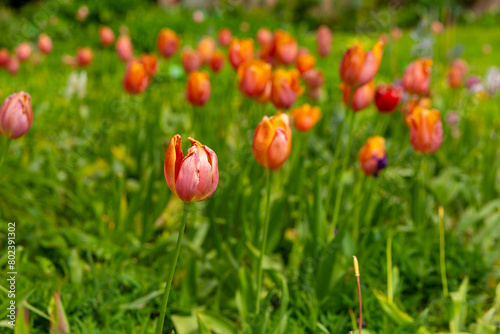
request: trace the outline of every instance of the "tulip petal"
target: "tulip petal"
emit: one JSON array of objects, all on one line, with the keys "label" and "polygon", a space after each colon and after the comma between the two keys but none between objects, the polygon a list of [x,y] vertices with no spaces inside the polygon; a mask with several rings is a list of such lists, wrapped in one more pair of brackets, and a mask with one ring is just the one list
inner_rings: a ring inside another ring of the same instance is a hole
[{"label": "tulip petal", "polygon": [[196,146],[191,146],[182,162],[176,181],[176,188],[177,196],[182,200],[186,202],[191,202],[195,199],[198,186],[200,182],[200,177],[199,173],[200,169],[200,157],[199,152]]},{"label": "tulip petal", "polygon": [[270,120],[267,116],[264,116],[261,122],[255,131],[252,145],[253,153],[258,163],[267,168],[268,168],[268,164],[267,153],[269,147],[274,137],[276,132],[276,128],[272,124]]},{"label": "tulip petal", "polygon": [[280,167],[287,159],[290,153],[289,146],[289,141],[292,138],[287,138],[287,134],[283,128],[276,128],[276,134],[269,148],[268,153],[268,157],[267,157],[270,170],[271,169],[276,169]]},{"label": "tulip petal", "polygon": [[204,146],[203,147],[207,154],[209,164],[211,165],[211,177],[212,179],[211,186],[207,194],[201,199],[199,200],[204,200],[212,196],[215,191],[217,188],[219,181],[218,159],[214,151],[209,148],[210,147]]},{"label": "tulip petal", "polygon": [[179,173],[180,167],[183,159],[183,155],[181,143],[181,137],[178,133],[171,138],[168,146],[165,158],[164,168],[164,172],[167,183],[171,191],[177,196],[176,187],[176,177]]}]

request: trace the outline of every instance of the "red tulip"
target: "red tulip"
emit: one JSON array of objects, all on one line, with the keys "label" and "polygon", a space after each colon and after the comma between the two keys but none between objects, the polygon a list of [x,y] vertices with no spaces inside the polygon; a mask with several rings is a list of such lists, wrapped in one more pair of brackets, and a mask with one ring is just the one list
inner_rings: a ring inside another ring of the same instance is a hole
[{"label": "red tulip", "polygon": [[441,145],[443,137],[443,133],[442,124],[440,116],[440,112],[434,109],[425,109],[417,105],[405,118],[405,120],[410,129],[410,138],[412,146],[417,151],[426,154],[433,154]]},{"label": "red tulip", "polygon": [[182,65],[186,73],[199,70],[202,64],[202,60],[201,56],[198,51],[194,50],[190,48],[184,48],[181,54],[181,59]]},{"label": "red tulip", "polygon": [[131,94],[139,94],[143,93],[146,89],[149,83],[150,79],[146,68],[144,64],[140,61],[135,59],[130,61],[127,65],[125,76],[123,81],[123,85],[126,91]]},{"label": "red tulip", "polygon": [[218,34],[218,41],[221,46],[228,46],[230,43],[232,39],[232,34],[230,29],[228,28],[224,28],[220,30]]},{"label": "red tulip", "polygon": [[141,63],[143,64],[149,77],[154,77],[158,71],[158,58],[153,54],[142,54],[140,58]]},{"label": "red tulip", "polygon": [[355,87],[359,87],[364,85],[372,80],[378,71],[382,57],[383,49],[383,42],[378,41],[373,49],[365,52],[360,43],[357,43],[346,51],[341,61],[340,70],[340,76],[342,81],[347,85]]},{"label": "red tulip", "polygon": [[115,35],[112,29],[106,26],[100,26],[99,31],[99,35],[100,43],[104,46],[110,46],[114,43],[115,37]]},{"label": "red tulip", "polygon": [[390,85],[379,84],[376,91],[375,98],[375,104],[378,110],[383,113],[389,113],[393,112],[396,108],[402,96],[401,88]]},{"label": "red tulip", "polygon": [[327,26],[323,25],[321,26],[320,26],[317,32],[317,50],[318,54],[322,57],[325,57],[329,55],[331,51],[333,39],[333,35],[331,31]]},{"label": "red tulip", "polygon": [[15,139],[25,135],[31,127],[33,119],[33,115],[31,103],[31,98],[29,94],[24,92],[19,92],[8,96],[0,107],[0,134],[8,138]]},{"label": "red tulip", "polygon": [[312,69],[302,74],[302,77],[309,89],[315,89],[320,87],[324,84],[325,80],[324,74],[323,74],[322,70],[318,69]]},{"label": "red tulip", "polygon": [[466,75],[467,73],[467,63],[462,59],[455,59],[451,64],[448,70],[448,82],[450,86],[452,89],[456,89],[460,87],[463,83]]},{"label": "red tulip", "polygon": [[351,98],[351,94],[352,88],[345,84],[341,84],[340,86],[343,91],[343,100],[346,107],[350,98],[352,101],[350,107],[351,110],[355,112],[363,110],[371,104],[374,98],[375,92],[375,86],[373,81],[370,82],[360,87],[356,88],[352,97]]},{"label": "red tulip", "polygon": [[260,28],[257,33],[257,43],[262,46],[263,45],[268,45],[272,43],[274,38],[272,33],[269,29],[265,28]]},{"label": "red tulip", "polygon": [[239,86],[240,91],[249,97],[256,97],[261,96],[264,92],[271,79],[271,65],[261,60],[255,59],[249,59],[238,68]]},{"label": "red tulip", "polygon": [[9,62],[10,54],[8,49],[4,48],[0,48],[0,67],[6,67]]},{"label": "red tulip", "polygon": [[224,64],[224,54],[222,51],[218,50],[217,50],[210,61],[210,67],[214,72],[218,72],[223,68]]},{"label": "red tulip", "polygon": [[38,39],[38,47],[42,53],[47,54],[51,53],[52,49],[53,49],[53,45],[52,41],[49,36],[45,34],[41,34]]},{"label": "red tulip", "polygon": [[133,51],[134,51],[132,43],[130,37],[127,35],[121,35],[117,40],[116,44],[115,45],[115,49],[120,60],[124,62],[127,62],[133,58]]},{"label": "red tulip", "polygon": [[181,43],[180,37],[173,31],[167,28],[163,28],[159,33],[157,39],[157,47],[158,51],[163,57],[168,58],[174,55],[177,51]]},{"label": "red tulip", "polygon": [[234,69],[237,69],[241,64],[250,59],[254,57],[254,43],[252,39],[245,39],[239,40],[234,37],[229,46],[229,52],[228,56],[231,64]]},{"label": "red tulip", "polygon": [[211,86],[208,74],[205,72],[194,71],[189,74],[187,81],[186,97],[189,102],[194,106],[201,106],[205,104],[208,100],[210,96],[211,90]]},{"label": "red tulip", "polygon": [[408,65],[403,76],[402,83],[405,90],[409,93],[420,95],[426,95],[429,91],[431,76],[431,72],[432,60],[428,58],[421,58],[423,59],[418,59]]},{"label": "red tulip", "polygon": [[18,73],[20,67],[20,63],[16,55],[12,55],[14,56],[10,57],[6,66],[7,71],[11,74],[14,75]]},{"label": "red tulip", "polygon": [[90,65],[93,59],[93,54],[92,50],[88,47],[83,47],[85,48],[80,48],[77,50],[76,61],[75,59],[76,65],[84,67]]}]

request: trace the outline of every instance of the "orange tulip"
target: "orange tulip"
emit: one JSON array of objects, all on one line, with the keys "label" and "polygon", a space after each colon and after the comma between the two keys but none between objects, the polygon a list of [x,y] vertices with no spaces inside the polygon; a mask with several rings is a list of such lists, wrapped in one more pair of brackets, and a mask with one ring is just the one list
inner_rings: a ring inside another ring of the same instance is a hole
[{"label": "orange tulip", "polygon": [[158,71],[158,58],[153,54],[142,54],[140,58],[140,60],[143,64],[149,76],[151,77],[155,76]]},{"label": "orange tulip", "polygon": [[120,60],[124,62],[127,62],[133,58],[133,46],[130,37],[127,35],[121,35],[117,40],[116,44],[115,45],[115,49]]},{"label": "orange tulip", "polygon": [[410,138],[412,146],[417,151],[426,154],[432,154],[440,147],[443,137],[443,131],[440,112],[434,109],[427,109],[417,106],[405,117],[405,120],[410,129]]},{"label": "orange tulip", "polygon": [[189,74],[187,81],[186,97],[189,102],[194,106],[201,106],[205,104],[208,100],[210,96],[211,90],[211,86],[209,78],[208,73],[204,72],[194,71]]},{"label": "orange tulip", "polygon": [[147,70],[145,66],[141,61],[134,59],[127,64],[127,68],[123,82],[124,89],[131,94],[140,94],[144,92],[148,85],[150,79]]},{"label": "orange tulip", "polygon": [[220,30],[218,34],[218,41],[221,46],[225,46],[229,45],[232,39],[232,34],[230,29],[228,28],[224,28]]},{"label": "orange tulip", "polygon": [[75,61],[76,65],[83,67],[87,66],[91,64],[93,60],[93,54],[92,50],[88,47],[78,48]]},{"label": "orange tulip", "polygon": [[300,72],[296,69],[284,70],[286,69],[278,69],[273,72],[272,76],[271,99],[276,108],[281,108],[288,109],[295,102],[296,98],[302,94],[304,90],[304,88],[300,86]]},{"label": "orange tulip", "polygon": [[359,87],[364,85],[372,80],[376,74],[379,68],[381,62],[384,44],[379,40],[374,46],[373,50],[365,51],[359,42],[347,50],[341,61],[340,68],[340,79],[347,85],[355,87]]},{"label": "orange tulip", "polygon": [[222,51],[218,50],[216,50],[211,60],[210,61],[210,67],[214,72],[218,72],[223,68],[224,64],[224,54]]},{"label": "orange tulip", "polygon": [[404,88],[408,93],[420,95],[427,95],[430,85],[432,60],[428,58],[421,58],[423,59],[418,59],[408,65],[403,76],[402,83]]},{"label": "orange tulip", "polygon": [[351,104],[349,107],[351,110],[355,112],[363,110],[371,104],[374,98],[375,94],[375,86],[373,81],[372,81],[360,87],[359,87],[354,91],[354,95],[352,97],[351,94],[352,88],[348,85],[341,83],[340,87],[343,91],[343,102],[347,107],[349,102],[350,97],[352,99]]},{"label": "orange tulip", "polygon": [[112,29],[106,26],[100,26],[99,31],[99,35],[100,43],[104,46],[110,46],[114,43],[115,37],[115,35]]},{"label": "orange tulip", "polygon": [[165,58],[169,58],[174,55],[177,51],[181,43],[180,37],[172,30],[167,28],[163,28],[159,33],[157,39],[157,48],[159,53]]},{"label": "orange tulip", "polygon": [[317,35],[317,51],[320,56],[321,57],[325,57],[329,55],[331,51],[333,39],[333,35],[331,31],[327,26],[323,25],[318,28]]},{"label": "orange tulip", "polygon": [[275,53],[277,58],[279,62],[285,65],[289,65],[295,62],[297,58],[298,54],[298,44],[296,40],[288,33],[279,29],[275,31],[274,35]]},{"label": "orange tulip", "polygon": [[404,115],[410,114],[415,107],[419,106],[425,109],[430,109],[432,104],[430,99],[426,97],[422,97],[418,99],[416,98],[411,98],[409,101],[402,105],[400,110]]},{"label": "orange tulip", "polygon": [[448,82],[450,86],[453,89],[457,89],[463,84],[465,76],[467,73],[467,63],[462,59],[455,59],[451,64],[448,70]]},{"label": "orange tulip", "polygon": [[197,47],[197,50],[201,57],[203,63],[208,64],[209,64],[215,52],[215,49],[216,45],[214,40],[210,37],[205,37],[200,40]]},{"label": "orange tulip", "polygon": [[279,112],[274,116],[270,117],[264,116],[262,120],[256,128],[253,139],[252,148],[254,156],[258,163],[264,167],[264,168],[273,170],[281,167],[286,161],[290,154],[292,146],[292,132],[290,126],[288,115]]},{"label": "orange tulip", "polygon": [[183,68],[186,73],[199,70],[202,64],[202,59],[198,51],[194,50],[190,48],[184,48],[182,51],[181,56],[181,60]]},{"label": "orange tulip", "polygon": [[271,79],[271,72],[272,70],[271,65],[261,60],[255,59],[250,59],[240,65],[238,69],[239,85],[240,90],[246,95],[250,97],[254,97],[262,95],[268,84]]},{"label": "orange tulip", "polygon": [[358,157],[362,169],[365,174],[369,176],[373,176],[377,177],[380,171],[385,168],[388,162],[387,156],[385,148],[385,139],[380,136],[371,136],[366,142],[364,146],[360,149]]},{"label": "orange tulip", "polygon": [[304,104],[303,106],[293,109],[292,113],[294,121],[294,124],[297,129],[302,132],[306,132],[310,130],[321,118],[321,109],[317,106],[312,107],[308,104]]},{"label": "orange tulip", "polygon": [[48,35],[44,34],[41,34],[38,39],[38,47],[41,52],[45,54],[50,54],[53,48],[53,44],[51,39]]},{"label": "orange tulip", "polygon": [[313,56],[309,54],[303,54],[298,57],[296,66],[300,73],[303,74],[308,71],[314,68],[314,67],[316,63],[316,58]]},{"label": "orange tulip", "polygon": [[233,68],[237,69],[241,64],[250,59],[254,57],[254,43],[252,39],[245,39],[239,40],[235,37],[229,45],[229,60]]},{"label": "orange tulip", "polygon": [[217,188],[219,180],[218,159],[214,151],[192,138],[188,138],[191,144],[185,157],[182,153],[182,141],[181,136],[177,134],[171,138],[166,153],[164,167],[164,172],[167,183],[171,191],[181,200],[187,202],[197,202],[205,200],[212,196]]}]

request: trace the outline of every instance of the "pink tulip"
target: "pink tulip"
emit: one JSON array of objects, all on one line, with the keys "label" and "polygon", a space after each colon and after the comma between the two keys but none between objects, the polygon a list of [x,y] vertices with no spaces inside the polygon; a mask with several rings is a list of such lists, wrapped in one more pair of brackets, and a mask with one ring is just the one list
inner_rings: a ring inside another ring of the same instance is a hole
[{"label": "pink tulip", "polygon": [[11,74],[14,75],[18,73],[20,67],[20,63],[18,58],[14,55],[15,56],[10,57],[6,66],[7,71]]},{"label": "pink tulip", "polygon": [[9,50],[5,48],[1,48],[0,51],[0,67],[6,67],[9,62],[10,55]]},{"label": "pink tulip", "polygon": [[45,34],[41,34],[38,39],[38,47],[42,53],[46,54],[50,54],[53,48],[53,44],[51,38],[47,35]]},{"label": "pink tulip", "polygon": [[327,26],[323,25],[321,26],[320,26],[317,32],[317,49],[318,53],[321,57],[325,57],[329,55],[330,54],[333,40],[333,36],[331,31]]},{"label": "pink tulip", "polygon": [[22,61],[22,62],[27,60],[30,56],[32,51],[31,44],[28,42],[23,42],[16,47],[16,54],[19,60]]},{"label": "pink tulip", "polygon": [[102,45],[106,46],[110,46],[114,43],[115,37],[113,30],[106,26],[101,26],[99,29],[99,38]]},{"label": "pink tulip", "polygon": [[115,47],[116,53],[117,51],[118,56],[123,62],[127,62],[133,58],[133,46],[130,37],[127,35],[121,35],[117,40]]},{"label": "pink tulip", "polygon": [[7,97],[0,108],[0,134],[12,139],[18,138],[26,134],[31,127],[33,119],[33,115],[31,103],[31,98],[29,94],[24,92],[18,92]]}]

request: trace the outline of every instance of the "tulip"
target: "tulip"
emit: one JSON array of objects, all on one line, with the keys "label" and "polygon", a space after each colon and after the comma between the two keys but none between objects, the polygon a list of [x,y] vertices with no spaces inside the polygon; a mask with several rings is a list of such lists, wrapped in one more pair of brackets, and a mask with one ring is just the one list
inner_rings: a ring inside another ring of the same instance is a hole
[{"label": "tulip", "polygon": [[183,154],[181,140],[181,136],[177,134],[171,138],[166,153],[164,167],[165,178],[170,189],[178,198],[185,202],[197,202],[205,200],[212,196],[217,188],[219,180],[218,160],[216,154],[211,149],[192,138],[188,138],[191,143],[191,145],[185,157]]},{"label": "tulip", "polygon": [[327,26],[323,25],[318,28],[317,35],[317,51],[320,56],[320,57],[324,57],[328,56],[331,52],[332,45],[333,39],[333,35],[331,31]]},{"label": "tulip", "polygon": [[366,142],[364,146],[360,149],[358,157],[362,169],[364,173],[368,176],[372,176],[377,177],[380,171],[385,168],[388,162],[385,147],[385,139],[380,136],[371,136]]},{"label": "tulip", "polygon": [[77,51],[76,57],[75,61],[76,65],[84,67],[90,65],[93,59],[93,54],[92,50],[88,47],[83,47],[85,48],[79,48]]},{"label": "tulip", "polygon": [[277,115],[270,117],[264,116],[262,120],[256,128],[253,139],[252,148],[254,156],[258,163],[267,169],[275,170],[282,166],[290,155],[292,146],[292,133],[288,115],[279,112]]},{"label": "tulip", "polygon": [[231,64],[234,69],[237,69],[241,64],[250,59],[254,57],[254,43],[252,39],[245,39],[239,40],[235,37],[231,42],[229,46],[229,52],[228,56]]},{"label": "tulip", "polygon": [[268,45],[272,43],[273,43],[273,38],[274,38],[272,33],[269,29],[265,28],[260,28],[257,33],[257,43],[262,46],[264,45]]},{"label": "tulip", "polygon": [[47,35],[45,34],[41,34],[38,39],[38,47],[42,53],[46,54],[50,54],[53,48],[53,44],[51,38]]},{"label": "tulip", "polygon": [[421,58],[423,59],[418,59],[408,65],[403,76],[402,83],[404,88],[408,93],[420,95],[427,95],[430,85],[432,60],[428,58]]},{"label": "tulip", "polygon": [[210,37],[203,37],[198,44],[197,49],[198,52],[201,57],[203,63],[208,64],[209,64],[214,54],[216,45],[214,40]]},{"label": "tulip", "polygon": [[83,5],[78,8],[76,15],[77,20],[81,21],[85,21],[89,14],[89,8],[85,5]]},{"label": "tulip", "polygon": [[462,84],[464,80],[465,76],[467,72],[467,64],[464,60],[460,59],[455,59],[451,64],[448,70],[448,74],[447,79],[448,79],[448,83],[452,89],[456,89],[460,87]]},{"label": "tulip", "polygon": [[316,58],[313,56],[309,54],[305,54],[298,57],[296,66],[300,73],[302,74],[314,68],[314,67],[316,63]]},{"label": "tulip", "polygon": [[442,33],[444,29],[444,24],[439,21],[433,21],[431,25],[431,31],[435,34],[440,34]]},{"label": "tulip", "polygon": [[0,67],[6,67],[9,62],[10,54],[8,49],[4,48],[0,48]]},{"label": "tulip", "polygon": [[151,78],[157,74],[159,65],[158,64],[158,58],[153,54],[142,54],[140,58],[141,63],[143,64],[149,77]]},{"label": "tulip", "polygon": [[271,75],[272,71],[271,65],[261,60],[255,59],[250,59],[240,65],[237,72],[239,80],[239,87],[240,91],[249,97],[256,97],[262,95],[271,79]]},{"label": "tulip", "polygon": [[18,58],[21,62],[26,61],[30,56],[32,51],[31,44],[28,42],[23,42],[16,47],[16,54]]},{"label": "tulip", "polygon": [[218,41],[221,46],[228,46],[230,43],[232,39],[232,34],[230,29],[228,28],[224,28],[220,30],[218,34]]},{"label": "tulip", "polygon": [[150,78],[148,73],[146,67],[143,62],[134,59],[129,62],[127,66],[123,83],[124,88],[128,93],[133,94],[139,94],[143,93],[149,84]]},{"label": "tulip", "polygon": [[29,94],[21,91],[8,96],[0,107],[0,134],[11,139],[16,139],[26,134],[31,127],[33,119],[33,115],[31,103],[31,98]]},{"label": "tulip", "polygon": [[126,62],[130,61],[133,57],[133,51],[134,51],[132,43],[130,37],[127,35],[121,35],[117,40],[115,47],[117,54],[121,61]]},{"label": "tulip", "polygon": [[202,59],[198,51],[194,50],[190,48],[184,48],[181,54],[181,60],[183,68],[186,73],[199,70],[202,64]]},{"label": "tulip", "polygon": [[442,142],[443,136],[442,121],[441,123],[440,112],[434,109],[426,109],[419,106],[415,106],[410,114],[406,115],[405,120],[410,129],[410,138],[412,146],[417,151],[426,154],[432,154],[439,148]]},{"label": "tulip", "polygon": [[214,72],[218,72],[223,68],[224,64],[224,54],[222,51],[218,50],[216,50],[211,60],[210,61],[210,67]]},{"label": "tulip", "polygon": [[324,74],[323,74],[322,70],[318,69],[312,69],[302,74],[302,77],[309,89],[315,89],[320,87],[324,84],[325,80]]},{"label": "tulip", "polygon": [[310,130],[321,118],[321,111],[319,107],[315,106],[311,107],[309,104],[304,104],[303,106],[295,108],[292,112],[295,127],[302,132],[306,132]]},{"label": "tulip", "polygon": [[100,43],[104,46],[110,46],[114,43],[115,37],[115,35],[112,29],[106,26],[100,26],[99,31],[99,35]]},{"label": "tulip", "polygon": [[205,104],[208,100],[210,96],[211,90],[211,86],[208,74],[205,72],[194,71],[189,74],[187,81],[186,97],[189,102],[194,106],[201,106]]},{"label": "tulip", "polygon": [[365,52],[360,43],[357,43],[346,51],[341,61],[340,68],[340,78],[347,86],[359,87],[364,85],[372,80],[378,71],[382,57],[384,44],[379,40],[375,45],[373,49]]},{"label": "tulip", "polygon": [[280,63],[285,65],[289,65],[295,62],[297,58],[298,54],[298,44],[296,40],[288,33],[284,31],[280,30],[276,30],[274,36],[275,51],[277,59]]},{"label": "tulip", "polygon": [[375,97],[375,104],[378,110],[383,113],[389,113],[393,112],[396,108],[402,96],[401,88],[390,85],[379,84],[376,90]]},{"label": "tulip", "polygon": [[199,23],[203,22],[205,18],[204,14],[201,10],[197,10],[193,12],[192,17],[192,18],[195,23]]},{"label": "tulip", "polygon": [[351,87],[345,84],[341,84],[340,87],[343,91],[343,102],[347,107],[350,99],[352,100],[349,108],[355,112],[363,110],[371,104],[374,98],[375,92],[375,86],[373,81],[372,81],[362,86],[357,88],[354,92],[353,96],[351,96]]},{"label": "tulip", "polygon": [[431,108],[431,101],[429,98],[425,97],[420,97],[422,98],[412,98],[404,104],[401,107],[401,112],[405,115],[407,115],[411,113],[414,108],[418,106],[427,109]]},{"label": "tulip", "polygon": [[18,59],[16,55],[15,55],[11,57],[10,57],[6,66],[6,70],[11,74],[14,75],[18,73],[20,66],[19,60]]},{"label": "tulip", "polygon": [[300,72],[296,69],[286,70],[282,69],[278,69],[273,72],[272,76],[271,99],[276,108],[281,108],[288,109],[295,101],[297,97],[303,93],[304,88],[300,86]]},{"label": "tulip", "polygon": [[180,37],[172,30],[167,28],[163,28],[159,33],[157,39],[157,48],[159,53],[165,58],[169,58],[174,55],[177,51],[181,43]]}]

